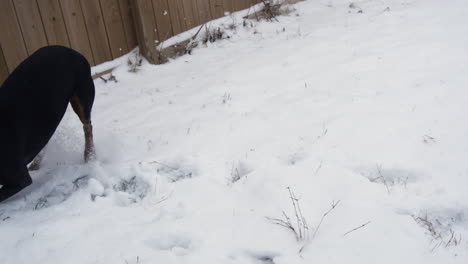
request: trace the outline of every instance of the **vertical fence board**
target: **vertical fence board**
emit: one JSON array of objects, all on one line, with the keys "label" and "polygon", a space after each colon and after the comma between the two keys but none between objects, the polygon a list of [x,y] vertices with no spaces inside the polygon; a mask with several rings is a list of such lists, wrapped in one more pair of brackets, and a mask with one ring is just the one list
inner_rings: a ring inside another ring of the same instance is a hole
[{"label": "vertical fence board", "polygon": [[199,9],[198,2],[195,0],[191,0],[192,10],[193,15],[195,24],[194,23],[194,27],[199,25],[201,24],[199,16]]},{"label": "vertical fence board", "polygon": [[223,0],[210,0],[210,9],[212,18],[215,19],[219,18],[224,16],[224,13]]},{"label": "vertical fence board", "polygon": [[127,46],[127,43],[120,9],[118,0],[101,0],[101,5],[104,22],[111,51],[112,58],[116,58],[125,54],[128,53],[129,49]]},{"label": "vertical fence board", "polygon": [[251,0],[244,0],[245,4],[244,3],[245,8],[249,8],[257,3]]},{"label": "vertical fence board", "polygon": [[247,4],[247,0],[236,0],[234,1],[238,4],[237,5],[238,10],[242,10],[248,8]]},{"label": "vertical fence board", "polygon": [[192,11],[195,23],[194,27],[195,26],[197,26],[201,24],[199,14],[199,10],[198,1],[196,0],[192,0],[191,3],[192,7]]},{"label": "vertical fence board", "polygon": [[187,26],[187,21],[186,19],[183,0],[173,0],[176,3],[177,7],[176,11],[178,14],[182,31],[182,32],[187,30],[189,29]]},{"label": "vertical fence board", "polygon": [[132,7],[130,3],[131,0],[119,0],[119,4],[121,12],[122,19],[124,27],[124,32],[126,37],[127,45],[129,49],[130,50],[137,46],[138,45],[137,38],[135,30],[135,24],[132,9]]},{"label": "vertical fence board", "polygon": [[38,7],[36,1],[24,0],[15,0],[13,1],[19,22],[23,38],[29,55],[31,54],[39,48],[47,45],[47,40],[41,19]]},{"label": "vertical fence board", "polygon": [[242,10],[242,3],[240,3],[244,0],[232,0],[233,9],[234,13],[236,11]]},{"label": "vertical fence board", "polygon": [[13,71],[19,63],[27,57],[27,52],[21,32],[19,24],[16,17],[16,12],[14,8],[13,2],[10,0],[0,0],[0,44],[3,50],[5,60],[8,67],[9,72]]},{"label": "vertical fence board", "polygon": [[55,45],[70,46],[70,44],[67,33],[66,29],[65,24],[58,0],[37,0],[38,5],[48,42],[49,45]]},{"label": "vertical fence board", "polygon": [[244,0],[245,4],[244,5],[245,8],[249,8],[257,3],[254,3],[254,1],[250,0]]},{"label": "vertical fence board", "polygon": [[171,22],[171,18],[169,12],[169,6],[167,0],[152,0],[153,4],[154,14],[155,17],[158,30],[159,40],[161,42],[173,36],[173,31]]},{"label": "vertical fence board", "polygon": [[92,52],[96,64],[98,64],[112,59],[111,53],[110,51],[108,38],[103,19],[99,1],[97,0],[89,1],[91,0],[81,0],[81,5],[88,34]]},{"label": "vertical fence board", "polygon": [[237,1],[235,0],[223,0],[223,8],[225,12],[229,12],[232,13],[233,11],[233,1]]},{"label": "vertical fence board", "polygon": [[132,4],[135,20],[135,24],[138,41],[141,53],[152,63],[159,63],[159,55],[156,49],[156,44],[155,42],[158,38],[156,22],[153,9],[152,0],[134,0]]},{"label": "vertical fence board", "polygon": [[183,6],[181,0],[167,0],[168,2],[169,9],[172,25],[174,35],[178,34],[186,30],[186,26],[184,17]]},{"label": "vertical fence board", "polygon": [[85,23],[79,1],[73,0],[60,0],[60,4],[62,9],[62,13],[65,21],[65,23],[69,38],[71,47],[79,52],[85,56],[91,65],[95,65],[93,55],[89,41]]},{"label": "vertical fence board", "polygon": [[[198,15],[198,11],[194,12],[194,1],[192,0],[182,0],[186,24],[186,30],[188,30],[198,25],[199,23]],[[195,12],[196,14],[196,16],[195,17]]]},{"label": "vertical fence board", "polygon": [[241,10],[245,9],[249,7],[248,2],[248,0],[236,0],[239,1],[239,5],[240,9]]},{"label": "vertical fence board", "polygon": [[251,7],[259,3],[259,0],[245,0],[247,3],[248,7]]},{"label": "vertical fence board", "polygon": [[203,24],[211,20],[212,20],[212,18],[210,10],[210,1],[208,0],[197,0],[198,12],[199,16],[199,20],[200,24]]},{"label": "vertical fence board", "polygon": [[0,47],[0,85],[2,85],[3,81],[8,77],[9,73],[8,68],[6,62],[4,58],[3,52],[1,46]]},{"label": "vertical fence board", "polygon": [[243,9],[246,9],[251,8],[249,7],[255,4],[250,0],[244,0],[242,1],[243,3]]}]

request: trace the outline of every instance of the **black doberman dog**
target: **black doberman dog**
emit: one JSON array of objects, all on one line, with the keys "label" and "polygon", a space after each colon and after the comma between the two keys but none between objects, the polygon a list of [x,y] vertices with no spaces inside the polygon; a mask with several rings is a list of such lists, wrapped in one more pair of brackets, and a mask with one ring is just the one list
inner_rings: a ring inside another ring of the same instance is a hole
[{"label": "black doberman dog", "polygon": [[65,113],[69,102],[82,123],[85,137],[85,145],[84,158],[86,162],[94,156],[94,147],[91,120],[91,111],[95,95],[95,90],[89,63],[84,56],[69,48],[58,46],[47,46],[38,50],[20,64],[4,82],[0,88],[0,118],[2,124],[0,128],[0,186],[0,202],[9,198],[31,184],[32,180],[29,174],[27,166],[46,145],[54,133]]}]

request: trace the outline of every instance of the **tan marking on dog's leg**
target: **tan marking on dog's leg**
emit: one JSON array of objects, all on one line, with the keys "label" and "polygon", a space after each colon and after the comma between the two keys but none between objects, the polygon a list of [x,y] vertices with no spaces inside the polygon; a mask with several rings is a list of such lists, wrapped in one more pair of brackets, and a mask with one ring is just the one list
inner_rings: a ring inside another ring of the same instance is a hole
[{"label": "tan marking on dog's leg", "polygon": [[70,99],[70,102],[74,111],[78,116],[83,125],[84,136],[85,138],[85,143],[84,158],[85,162],[87,162],[93,159],[95,159],[95,152],[93,136],[93,130],[91,122],[91,120],[86,120],[85,117],[82,105],[80,103],[78,97],[74,96]]},{"label": "tan marking on dog's leg", "polygon": [[79,99],[77,96],[73,96],[70,100],[70,103],[75,113],[76,113],[80,120],[82,124],[87,124],[85,123],[91,122],[86,120],[85,121],[85,117],[82,105],[81,104],[79,101]]}]

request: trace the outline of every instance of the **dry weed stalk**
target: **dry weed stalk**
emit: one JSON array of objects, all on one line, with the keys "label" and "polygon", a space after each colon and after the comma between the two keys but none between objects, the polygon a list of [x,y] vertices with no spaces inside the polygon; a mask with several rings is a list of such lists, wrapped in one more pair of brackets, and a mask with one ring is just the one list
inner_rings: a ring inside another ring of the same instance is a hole
[{"label": "dry weed stalk", "polygon": [[305,241],[309,239],[309,228],[307,222],[302,213],[301,206],[300,208],[299,200],[290,187],[287,187],[292,205],[293,205],[296,221],[296,225],[293,224],[291,219],[283,210],[282,214],[284,219],[265,217],[274,224],[285,227],[293,232],[295,236],[297,241]]},{"label": "dry weed stalk", "polygon": [[380,179],[381,179],[387,190],[388,194],[392,193],[390,191],[390,189],[386,179],[383,174],[382,171],[382,165],[377,165],[377,171],[379,175],[377,178],[369,179],[371,182],[375,182]]},{"label": "dry weed stalk", "polygon": [[[443,246],[446,248],[453,246],[457,246],[461,244],[462,239],[461,234],[457,236],[454,230],[449,226],[445,226],[437,219],[429,219],[427,213],[423,217],[419,216],[412,215],[413,219],[425,229],[429,234],[432,238],[432,240],[436,244],[431,248],[431,253],[441,246]],[[450,238],[446,239],[445,240],[447,232],[450,234]]]},{"label": "dry weed stalk", "polygon": [[143,59],[139,51],[137,51],[134,53],[135,55],[133,59],[129,56],[127,62],[129,69],[128,71],[134,73],[138,72],[140,67],[141,67],[143,60]]}]

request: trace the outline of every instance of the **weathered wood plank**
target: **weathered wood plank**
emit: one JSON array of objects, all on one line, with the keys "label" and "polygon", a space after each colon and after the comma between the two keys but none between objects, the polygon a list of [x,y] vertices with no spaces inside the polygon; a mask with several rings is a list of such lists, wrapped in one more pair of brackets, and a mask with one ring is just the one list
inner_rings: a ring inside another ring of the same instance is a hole
[{"label": "weathered wood plank", "polygon": [[120,8],[118,0],[100,0],[104,22],[111,51],[112,58],[116,58],[128,53],[129,49],[127,45],[126,37],[121,14]]},{"label": "weathered wood plank", "polygon": [[0,44],[3,50],[5,60],[8,67],[9,72],[11,72],[15,69],[17,65],[23,61],[27,56],[27,52],[23,37],[21,33],[21,29],[18,20],[17,22],[16,12],[12,0],[0,0]]},{"label": "weathered wood plank", "polygon": [[158,30],[159,41],[163,41],[173,36],[174,35],[172,27],[171,18],[169,12],[169,6],[167,0],[153,0],[153,5],[154,13]]},{"label": "weathered wood plank", "polygon": [[26,47],[27,51],[29,55],[36,51],[39,48],[47,45],[47,40],[46,36],[41,19],[38,7],[36,1],[24,0],[15,0],[13,1],[21,29],[22,34]]},{"label": "weathered wood plank", "polygon": [[135,30],[135,23],[134,21],[132,8],[130,0],[119,0],[119,4],[125,33],[127,44],[128,49],[131,50],[137,46],[138,44],[137,38]]},{"label": "weathered wood plank", "polygon": [[85,56],[91,65],[95,65],[95,63],[88,36],[86,26],[81,8],[79,1],[73,0],[60,0],[60,4],[66,27],[71,47],[79,52]]},{"label": "weathered wood plank", "polygon": [[81,5],[88,34],[92,52],[94,58],[95,64],[99,64],[112,59],[112,57],[107,36],[107,34],[102,15],[100,4],[98,0],[81,0]]},{"label": "weathered wood plank", "polygon": [[249,0],[245,0],[247,7],[248,8],[249,8],[257,4],[257,1]]},{"label": "weathered wood plank", "polygon": [[234,0],[234,7],[236,11],[242,10],[248,7],[245,5],[247,4],[247,0]]},{"label": "weathered wood plank", "polygon": [[0,85],[2,84],[4,80],[8,77],[9,73],[8,68],[6,62],[4,58],[3,52],[1,46],[0,47]]},{"label": "weathered wood plank", "polygon": [[140,52],[147,60],[154,64],[159,63],[159,55],[156,48],[156,42],[158,38],[157,31],[156,23],[153,10],[152,0],[134,0],[132,3],[133,13],[134,11],[135,24],[138,41]]},{"label": "weathered wood plank", "polygon": [[115,68],[112,67],[112,68],[102,71],[103,72],[92,73],[92,76],[93,80],[97,79],[107,74],[112,73],[112,72]]},{"label": "weathered wood plank", "polygon": [[[179,14],[179,17],[182,28],[182,31],[186,31],[190,28],[187,25],[187,21],[185,13],[184,4],[184,0],[173,0],[177,3],[178,7],[177,10]],[[167,0],[170,1],[172,0]]]},{"label": "weathered wood plank", "polygon": [[246,9],[250,8],[250,6],[254,5],[251,0],[242,0],[242,9]]},{"label": "weathered wood plank", "polygon": [[187,29],[185,19],[184,9],[182,0],[168,0],[168,3],[169,9],[172,25],[174,35],[176,35],[186,30]]},{"label": "weathered wood plank", "polygon": [[236,1],[234,0],[223,0],[223,8],[225,13],[228,12],[232,13],[234,9],[233,6],[233,1]]},{"label": "weathered wood plank", "polygon": [[208,0],[197,0],[198,12],[199,16],[199,20],[200,24],[203,24],[211,20],[212,20],[212,18],[210,10],[210,1]]},{"label": "weathered wood plank", "polygon": [[167,0],[167,2],[169,9],[169,16],[170,16],[173,33],[175,35],[181,32],[182,32],[182,28],[177,10],[177,5],[175,1],[171,0]]},{"label": "weathered wood plank", "polygon": [[247,8],[248,8],[252,5],[252,1],[250,0],[244,0],[244,4],[245,2],[244,6]]},{"label": "weathered wood plank", "polygon": [[60,45],[70,47],[70,44],[67,33],[64,19],[61,10],[60,5],[58,0],[37,0],[38,5],[48,42],[49,45]]},{"label": "weathered wood plank", "polygon": [[212,18],[215,19],[219,18],[224,16],[224,4],[223,0],[210,0],[210,9]]},{"label": "weathered wood plank", "polygon": [[241,5],[243,4],[241,2],[244,0],[232,0],[233,11],[235,12],[240,10],[242,9]]},{"label": "weathered wood plank", "polygon": [[197,26],[201,24],[199,16],[199,8],[198,4],[196,0],[191,0],[192,10],[193,15],[194,19],[194,26]]},{"label": "weathered wood plank", "polygon": [[245,9],[249,7],[248,2],[248,0],[237,0],[239,3],[239,7],[238,5],[239,10],[241,10]]},{"label": "weathered wood plank", "polygon": [[188,30],[198,25],[199,25],[198,10],[196,7],[196,1],[190,0],[182,0],[183,4],[185,18],[186,26],[186,30]]}]

